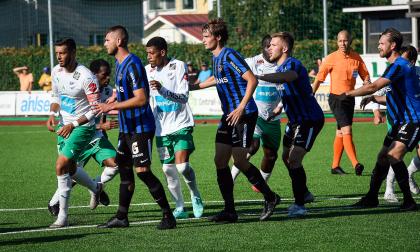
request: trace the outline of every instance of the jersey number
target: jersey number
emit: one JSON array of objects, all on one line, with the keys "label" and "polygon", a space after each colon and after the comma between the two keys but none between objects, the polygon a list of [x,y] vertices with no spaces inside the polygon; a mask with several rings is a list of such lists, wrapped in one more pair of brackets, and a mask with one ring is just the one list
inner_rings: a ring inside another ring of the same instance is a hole
[{"label": "jersey number", "polygon": [[138,154],[139,152],[139,150],[137,142],[134,142],[132,145],[132,154]]}]

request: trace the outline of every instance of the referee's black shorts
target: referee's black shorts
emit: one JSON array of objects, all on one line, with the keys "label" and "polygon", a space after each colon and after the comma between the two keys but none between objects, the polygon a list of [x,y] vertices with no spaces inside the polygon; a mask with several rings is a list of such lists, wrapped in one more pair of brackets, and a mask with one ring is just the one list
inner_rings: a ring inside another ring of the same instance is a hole
[{"label": "referee's black shorts", "polygon": [[353,97],[347,97],[343,100],[344,99],[337,99],[338,95],[332,94],[330,93],[328,100],[329,105],[332,112],[337,122],[337,129],[341,129],[343,127],[347,126],[351,126],[353,121],[354,108],[355,104],[355,98]]}]

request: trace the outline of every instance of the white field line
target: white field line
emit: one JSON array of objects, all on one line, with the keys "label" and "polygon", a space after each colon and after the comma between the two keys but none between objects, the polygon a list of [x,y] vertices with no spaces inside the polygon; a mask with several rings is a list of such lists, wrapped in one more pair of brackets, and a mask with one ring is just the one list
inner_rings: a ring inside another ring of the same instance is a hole
[{"label": "white field line", "polygon": [[[358,200],[361,198],[359,197],[315,197],[315,202],[322,201],[330,201],[351,200]],[[5,208],[1,209],[0,207],[0,212],[11,212],[28,211],[32,211],[47,210],[47,207],[38,207],[34,208],[17,208],[13,209]],[[257,202],[263,202],[263,200],[252,200],[248,199],[246,200],[235,200],[236,203]],[[156,203],[152,202],[148,203],[144,203],[132,204],[129,206],[147,206],[156,205]],[[204,203],[211,204],[221,204],[225,202],[223,201],[204,201]],[[84,208],[89,208],[89,206],[85,205],[87,206],[70,206],[69,208],[73,209]],[[295,199],[291,198],[281,198],[282,202],[287,201],[287,202],[291,202]],[[108,206],[106,207],[118,207],[118,205],[112,204]],[[415,196],[412,198],[416,199],[420,199],[420,196]],[[191,202],[184,202],[187,204],[191,204]],[[97,207],[104,207],[106,206],[100,205]],[[398,197],[396,198],[402,199],[402,197]]]},{"label": "white field line", "polygon": [[[48,228],[34,229],[15,231],[0,233],[0,235],[7,235],[27,233],[45,232],[66,230],[73,229],[95,228],[98,225],[79,225],[77,226],[72,226],[56,229]],[[37,208],[15,209],[0,209],[0,212],[27,211],[38,210],[47,210],[44,206],[43,208]],[[356,200],[361,198],[359,197],[343,198],[329,197],[318,197],[315,199],[330,200]],[[141,225],[155,223],[159,223],[161,220],[147,220],[149,221],[130,222],[131,226]],[[206,218],[188,218],[184,219],[177,220],[177,222],[191,222]],[[336,208],[332,207],[330,208],[323,208],[318,210],[309,208],[309,212],[317,212],[329,210],[335,210]],[[154,205],[157,203],[142,203],[138,204],[130,204],[133,206],[143,206]],[[242,202],[262,202],[262,200],[236,200],[237,203]],[[257,216],[260,214],[246,213],[242,215],[249,216]],[[207,201],[203,203],[223,203],[223,201]],[[275,214],[283,213],[287,213],[287,210],[283,210],[279,211],[274,211]],[[87,208],[90,206],[74,206],[70,208]],[[290,198],[282,199],[282,201],[292,201],[291,197]],[[420,197],[418,196],[413,198],[419,199]],[[184,202],[189,204],[192,202]],[[116,205],[108,205],[111,206],[118,206]],[[351,209],[350,205],[348,208]]]}]

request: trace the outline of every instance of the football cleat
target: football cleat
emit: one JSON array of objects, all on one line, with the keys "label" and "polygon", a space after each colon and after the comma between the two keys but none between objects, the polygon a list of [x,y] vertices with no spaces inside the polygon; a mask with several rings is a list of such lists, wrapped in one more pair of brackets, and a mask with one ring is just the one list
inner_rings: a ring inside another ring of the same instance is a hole
[{"label": "football cleat", "polygon": [[202,217],[204,209],[204,205],[201,198],[199,197],[192,196],[191,198],[192,202],[193,212],[195,218],[199,218]]},{"label": "football cleat", "polygon": [[51,206],[48,202],[48,210],[52,216],[58,216],[59,212],[59,202],[58,202],[55,204]]},{"label": "football cleat", "polygon": [[385,201],[392,203],[397,203],[398,201],[397,197],[396,196],[393,192],[385,192],[384,195],[384,197],[383,197]]},{"label": "football cleat", "polygon": [[418,209],[416,203],[417,202],[411,201],[404,201],[402,205],[400,207],[400,211],[416,211]]},{"label": "football cleat", "polygon": [[361,176],[364,169],[364,167],[361,163],[357,163],[355,167],[355,173],[357,176]]},{"label": "football cleat", "polygon": [[296,204],[292,204],[288,209],[288,216],[291,217],[301,217],[307,214],[307,210],[304,206],[300,206]]},{"label": "football cleat", "polygon": [[98,225],[97,227],[100,228],[122,228],[129,227],[129,222],[127,217],[123,219],[119,219],[115,216],[106,222],[106,223]]},{"label": "football cleat", "polygon": [[163,219],[162,217],[161,221],[157,227],[157,229],[162,230],[168,229],[172,229],[176,228],[176,220],[173,214],[164,214]]},{"label": "football cleat", "polygon": [[95,193],[91,191],[90,192],[91,196],[90,203],[89,205],[91,210],[97,209],[95,208],[99,205],[100,199],[100,195],[102,194],[103,190],[103,184],[99,182],[97,184],[97,192]]},{"label": "football cleat", "polygon": [[409,179],[409,184],[410,190],[413,194],[418,195],[416,194],[420,194],[420,189],[419,187],[412,176],[410,176]]},{"label": "football cleat", "polygon": [[271,202],[267,201],[264,202],[264,207],[260,217],[260,221],[264,221],[268,219],[273,213],[275,208],[281,201],[281,199],[279,195],[275,194],[275,198],[274,201]]},{"label": "football cleat", "polygon": [[49,228],[61,228],[69,226],[69,224],[67,218],[62,218],[58,219],[57,217],[57,219],[54,223],[49,226]]},{"label": "football cleat", "polygon": [[211,221],[219,223],[232,223],[237,222],[238,218],[236,211],[230,212],[223,210],[221,212],[215,215],[208,217],[208,220]]},{"label": "football cleat", "polygon": [[189,217],[189,216],[188,212],[184,211],[184,209],[182,208],[175,208],[175,209],[172,214],[173,214],[173,216],[177,219],[185,219]]},{"label": "football cleat", "polygon": [[375,199],[376,198],[371,199],[366,196],[363,196],[359,201],[352,205],[353,207],[360,208],[376,208],[379,204],[379,202],[377,198]]},{"label": "football cleat", "polygon": [[332,168],[331,170],[331,174],[340,175],[345,175],[346,173],[342,168],[338,166],[339,167]]}]

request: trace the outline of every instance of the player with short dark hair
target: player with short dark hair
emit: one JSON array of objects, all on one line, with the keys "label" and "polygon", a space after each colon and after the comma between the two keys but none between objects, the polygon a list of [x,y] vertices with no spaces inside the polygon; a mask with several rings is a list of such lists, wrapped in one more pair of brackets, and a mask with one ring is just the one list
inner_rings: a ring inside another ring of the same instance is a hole
[{"label": "player with short dark hair", "polygon": [[313,95],[309,80],[308,74],[306,69],[300,61],[291,56],[293,49],[294,40],[292,35],[287,32],[279,32],[271,35],[272,39],[269,47],[270,60],[277,62],[278,66],[276,72],[271,74],[257,75],[257,79],[279,84],[281,88],[281,96],[284,108],[289,120],[285,130],[283,141],[283,151],[282,158],[289,172],[292,182],[292,186],[295,202],[288,209],[289,217],[304,216],[307,212],[304,204],[313,200],[306,184],[306,174],[302,162],[304,157],[311,149],[317,136],[321,130],[324,124],[324,116],[321,108]]},{"label": "player with short dark hair", "polygon": [[256,167],[248,161],[246,157],[252,138],[258,114],[257,107],[252,96],[257,84],[257,80],[247,64],[239,53],[232,49],[225,47],[228,37],[227,28],[225,22],[221,19],[210,20],[212,21],[202,27],[203,41],[205,48],[213,53],[213,75],[208,80],[192,87],[203,88],[216,85],[218,93],[222,106],[223,114],[217,130],[216,138],[215,163],[217,171],[217,179],[219,187],[225,203],[224,210],[214,216],[209,217],[209,221],[220,222],[236,222],[238,218],[235,208],[233,193],[233,181],[228,164],[231,157],[233,157],[234,165],[240,169],[248,179],[250,183],[256,187],[263,195],[265,200],[264,208],[259,220],[267,220],[272,214],[276,205],[280,203],[280,197],[271,190]]},{"label": "player with short dark hair", "polygon": [[147,42],[146,47],[147,57],[149,64],[145,67],[151,89],[150,94],[150,102],[155,119],[156,129],[156,144],[162,165],[162,169],[166,177],[169,191],[176,205],[173,215],[178,219],[188,218],[189,214],[184,207],[184,201],[178,172],[182,175],[187,185],[190,192],[193,209],[194,217],[199,218],[203,215],[203,205],[200,193],[197,186],[195,173],[189,161],[190,156],[195,149],[192,132],[193,132],[194,120],[192,112],[188,102],[188,93],[189,95],[187,72],[185,63],[176,59],[168,57],[167,43],[163,37],[153,37]]},{"label": "player with short dark hair", "polygon": [[387,68],[382,76],[372,83],[352,91],[347,92],[342,97],[351,96],[362,96],[371,94],[387,85],[390,89],[386,94],[386,102],[389,119],[393,125],[391,129],[387,134],[384,140],[383,146],[378,155],[376,164],[373,170],[370,183],[370,188],[368,192],[355,206],[365,208],[378,206],[378,193],[382,183],[386,179],[390,164],[394,173],[404,197],[403,203],[400,208],[401,211],[407,211],[416,210],[417,206],[411,194],[408,181],[409,179],[407,168],[403,160],[404,155],[409,151],[411,151],[417,146],[420,139],[420,87],[415,68],[410,63],[408,60],[401,57],[399,52],[403,41],[403,37],[399,31],[393,28],[387,28],[380,36],[378,48],[380,57],[385,58],[390,64]]},{"label": "player with short dark hair", "polygon": [[116,66],[115,81],[117,93],[117,101],[113,100],[106,103],[97,104],[96,108],[100,111],[105,113],[111,110],[118,110],[120,130],[118,141],[117,155],[116,159],[118,166],[121,179],[120,188],[119,206],[116,215],[107,222],[99,226],[104,228],[123,227],[128,227],[128,211],[135,185],[133,170],[133,164],[135,167],[136,173],[140,180],[145,183],[156,202],[161,208],[163,213],[163,217],[157,229],[170,229],[176,227],[176,221],[172,213],[163,188],[162,184],[150,169],[151,159],[152,142],[155,130],[155,126],[153,114],[149,102],[149,86],[146,73],[141,60],[135,55],[129,52],[127,47],[128,35],[124,27],[120,26],[116,26],[109,29],[106,35],[104,45],[109,55],[113,55],[116,59]]},{"label": "player with short dark hair", "polygon": [[[58,184],[59,211],[56,221],[49,227],[58,228],[68,226],[68,211],[70,194],[72,182],[72,178],[78,183],[85,186],[95,193],[98,198],[102,191],[103,187],[101,183],[95,183],[86,173],[83,169],[77,168],[76,164],[95,132],[95,119],[96,113],[92,107],[99,102],[99,86],[97,80],[90,70],[76,61],[76,46],[75,41],[71,38],[66,38],[55,42],[55,53],[59,64],[54,67],[52,71],[52,102],[50,108],[50,116],[47,122],[47,126],[48,130],[57,134],[58,157],[56,163],[56,172]],[[60,122],[56,132],[55,123],[55,116],[60,116]]]}]

